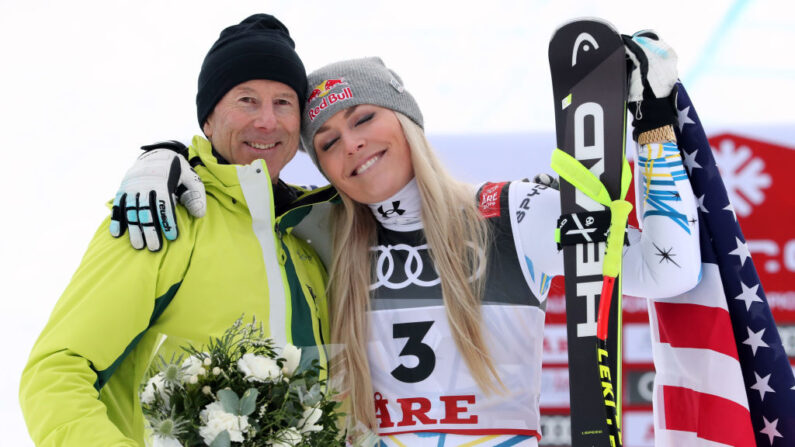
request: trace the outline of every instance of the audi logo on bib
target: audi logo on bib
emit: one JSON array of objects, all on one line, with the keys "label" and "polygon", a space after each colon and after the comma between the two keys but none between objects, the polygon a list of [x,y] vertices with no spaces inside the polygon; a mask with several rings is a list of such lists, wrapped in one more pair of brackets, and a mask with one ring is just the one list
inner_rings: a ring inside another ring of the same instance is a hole
[{"label": "audi logo on bib", "polygon": [[390,289],[402,289],[410,285],[422,287],[432,287],[440,283],[439,275],[434,269],[428,253],[428,245],[424,244],[416,247],[404,244],[371,247],[371,251],[378,252],[375,271],[376,282],[369,287],[371,291],[383,286]]},{"label": "audi logo on bib", "polygon": [[[371,284],[370,290],[375,290],[381,287],[394,290],[402,289],[411,286],[430,288],[439,285],[441,281],[430,257],[427,243],[416,246],[405,244],[385,245],[373,246],[370,250],[378,253],[375,264],[375,283]],[[484,250],[475,247],[473,243],[468,241],[464,244],[477,252],[477,270],[473,276],[468,279],[472,281],[484,274],[486,265]]]}]

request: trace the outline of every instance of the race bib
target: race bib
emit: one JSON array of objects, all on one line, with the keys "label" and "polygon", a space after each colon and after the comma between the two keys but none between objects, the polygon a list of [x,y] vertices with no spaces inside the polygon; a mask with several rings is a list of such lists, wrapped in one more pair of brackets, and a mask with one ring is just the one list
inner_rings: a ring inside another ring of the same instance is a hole
[{"label": "race bib", "polygon": [[375,395],[376,414],[381,435],[424,431],[478,435],[483,434],[511,434],[537,436],[539,428],[539,400],[543,321],[544,313],[534,306],[506,305],[482,305],[484,331],[489,351],[506,390],[504,395],[486,395],[478,388],[452,338],[444,306],[371,311],[368,351]]}]

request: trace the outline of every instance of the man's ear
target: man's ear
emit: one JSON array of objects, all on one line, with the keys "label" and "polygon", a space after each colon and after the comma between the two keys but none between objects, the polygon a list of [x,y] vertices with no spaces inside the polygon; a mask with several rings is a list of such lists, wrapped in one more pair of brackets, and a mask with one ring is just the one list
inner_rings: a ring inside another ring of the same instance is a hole
[{"label": "man's ear", "polygon": [[212,135],[212,123],[213,115],[212,112],[205,121],[202,127],[203,132],[208,139],[210,139]]}]

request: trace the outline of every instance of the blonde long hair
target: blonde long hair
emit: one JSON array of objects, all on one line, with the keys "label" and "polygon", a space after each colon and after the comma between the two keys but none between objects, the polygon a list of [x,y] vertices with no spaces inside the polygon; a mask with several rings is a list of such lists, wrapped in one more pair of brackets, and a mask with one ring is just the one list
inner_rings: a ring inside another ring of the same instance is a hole
[{"label": "blonde long hair", "polygon": [[[404,115],[395,112],[408,142],[415,176],[421,197],[421,214],[430,255],[439,274],[447,318],[457,347],[480,389],[488,394],[505,390],[487,348],[481,324],[481,299],[485,285],[490,234],[487,221],[481,217],[470,186],[454,179],[444,168],[434,153],[421,128]],[[367,313],[369,309],[374,260],[370,248],[376,244],[376,222],[368,206],[355,202],[341,191],[342,204],[335,207],[332,217],[334,228],[334,245],[329,287],[332,343],[339,344],[345,348],[331,366],[333,375],[341,378],[343,391],[348,393],[350,422],[361,423],[371,430],[377,431],[372,382],[366,350],[366,340],[369,336]],[[467,244],[461,244],[461,240],[473,243],[476,249]]]}]

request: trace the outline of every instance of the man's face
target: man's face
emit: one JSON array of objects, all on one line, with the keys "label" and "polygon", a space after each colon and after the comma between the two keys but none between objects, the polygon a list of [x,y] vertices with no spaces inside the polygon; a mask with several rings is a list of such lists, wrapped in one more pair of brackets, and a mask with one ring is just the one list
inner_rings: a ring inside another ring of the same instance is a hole
[{"label": "man's face", "polygon": [[203,131],[218,152],[230,163],[246,165],[257,159],[265,159],[271,180],[276,181],[282,168],[293,158],[297,151],[300,139],[300,108],[296,92],[290,87],[280,82],[268,80],[251,80],[239,84],[226,93],[216,106],[203,125]]}]

